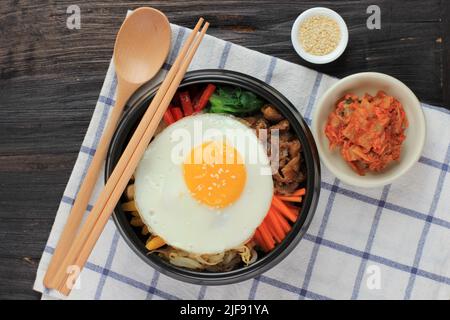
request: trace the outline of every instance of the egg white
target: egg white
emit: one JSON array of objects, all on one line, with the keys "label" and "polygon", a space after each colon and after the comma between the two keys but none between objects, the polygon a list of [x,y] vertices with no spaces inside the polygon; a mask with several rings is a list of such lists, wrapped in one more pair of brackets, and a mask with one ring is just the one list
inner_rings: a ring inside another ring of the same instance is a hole
[{"label": "egg white", "polygon": [[[270,173],[270,164],[265,149],[252,130],[231,116],[214,114],[203,114],[183,118],[165,129],[151,142],[135,172],[135,202],[142,219],[153,233],[163,238],[167,244],[192,253],[205,254],[219,253],[240,246],[248,240],[263,220],[269,208],[273,193],[273,182]],[[216,140],[221,141],[225,140],[241,154],[246,170],[246,180],[244,188],[238,200],[234,203],[222,209],[215,209],[199,203],[190,194],[184,180],[182,161],[191,150],[190,148],[180,148],[180,133],[185,136],[189,134],[191,138],[190,147],[194,147],[206,141]],[[246,145],[233,144],[234,137],[230,137],[230,129],[239,131],[241,139],[245,135]],[[197,141],[199,129],[204,137]],[[209,131],[215,131],[212,135],[205,137]],[[246,147],[255,148],[252,154]],[[253,160],[256,152],[258,162]]]}]

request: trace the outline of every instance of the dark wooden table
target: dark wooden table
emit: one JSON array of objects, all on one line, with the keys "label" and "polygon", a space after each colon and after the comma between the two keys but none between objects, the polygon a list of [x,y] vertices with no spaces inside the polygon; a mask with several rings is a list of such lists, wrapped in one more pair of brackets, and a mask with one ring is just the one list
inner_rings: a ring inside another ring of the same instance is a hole
[{"label": "dark wooden table", "polygon": [[[144,4],[140,2],[115,1],[109,3],[101,1],[44,1],[0,0],[0,299],[19,298],[37,299],[41,295],[31,290],[37,266],[52,225],[59,201],[71,171],[97,99],[112,53],[115,36],[128,8],[135,8]],[[148,1],[144,5],[153,6],[164,11],[172,22],[191,27],[200,14],[211,22],[210,34],[289,61],[306,65],[335,76],[342,77],[359,71],[378,71],[390,74],[405,82],[421,100],[437,105],[450,106],[450,23],[450,1],[440,0],[389,1],[385,0],[342,1],[221,1]],[[308,65],[297,56],[290,43],[290,28],[297,14],[313,6],[325,6],[336,10],[346,19],[350,33],[349,45],[344,55],[336,62],[320,67]],[[381,7],[381,30],[368,30],[366,26],[366,9],[371,3]],[[75,3],[81,8],[81,30],[70,30],[66,27],[67,7]]]}]

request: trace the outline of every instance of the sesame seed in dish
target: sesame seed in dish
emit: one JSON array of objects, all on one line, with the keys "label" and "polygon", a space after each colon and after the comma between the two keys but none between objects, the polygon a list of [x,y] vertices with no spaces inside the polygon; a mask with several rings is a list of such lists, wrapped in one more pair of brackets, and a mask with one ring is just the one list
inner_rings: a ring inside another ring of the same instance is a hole
[{"label": "sesame seed in dish", "polygon": [[340,28],[337,22],[331,18],[324,16],[318,15],[307,18],[300,26],[299,31],[299,39],[302,46],[307,53],[318,56],[326,55],[334,51],[337,47],[341,39]]}]

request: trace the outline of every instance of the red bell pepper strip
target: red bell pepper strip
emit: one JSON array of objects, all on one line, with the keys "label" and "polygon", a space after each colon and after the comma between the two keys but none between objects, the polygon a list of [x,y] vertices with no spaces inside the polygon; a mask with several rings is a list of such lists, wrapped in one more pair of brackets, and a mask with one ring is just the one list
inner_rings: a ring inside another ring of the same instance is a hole
[{"label": "red bell pepper strip", "polygon": [[212,84],[208,84],[207,86],[200,97],[200,98],[196,104],[195,103],[194,108],[195,112],[198,112],[202,110],[207,104],[209,99],[214,92],[216,88],[216,86]]},{"label": "red bell pepper strip", "polygon": [[173,117],[175,122],[176,121],[177,121],[181,119],[182,117],[183,119],[183,113],[181,109],[182,108],[176,107],[174,107],[170,109]]},{"label": "red bell pepper strip", "polygon": [[192,115],[194,110],[192,104],[188,91],[184,91],[179,93],[179,97],[184,113],[185,116],[189,116]]},{"label": "red bell pepper strip", "polygon": [[168,125],[174,124],[175,120],[171,112],[171,108],[169,107],[165,112],[163,118],[164,122]]}]

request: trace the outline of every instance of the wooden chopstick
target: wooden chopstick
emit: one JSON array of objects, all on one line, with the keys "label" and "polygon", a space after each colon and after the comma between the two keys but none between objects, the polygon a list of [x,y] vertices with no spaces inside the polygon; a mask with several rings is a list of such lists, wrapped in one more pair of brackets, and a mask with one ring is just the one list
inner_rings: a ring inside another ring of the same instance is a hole
[{"label": "wooden chopstick", "polygon": [[63,230],[59,238],[58,243],[52,256],[50,262],[43,280],[44,286],[48,288],[56,288],[56,284],[54,280],[54,275],[62,262],[66,253],[69,249],[78,231],[85,213],[100,172],[107,154],[108,148],[112,137],[122,114],[128,96],[123,89],[121,90],[119,85],[114,107],[111,112],[107,125],[102,135],[88,169],[75,198],[74,202]]},{"label": "wooden chopstick", "polygon": [[86,238],[92,230],[108,198],[105,195],[109,196],[112,192],[123,171],[120,169],[125,167],[127,161],[131,156],[142,137],[145,131],[147,124],[149,124],[155,113],[158,105],[160,104],[166,92],[179,69],[185,56],[204,20],[201,17],[183,46],[177,58],[165,78],[161,86],[144,115],[141,121],[129,142],[127,147],[119,160],[104,189],[75,240],[70,248],[67,252],[66,256],[53,276],[55,279],[56,287],[60,287],[66,276],[67,267],[73,262],[75,255],[78,255]]},{"label": "wooden chopstick", "polygon": [[[85,225],[69,251],[63,263],[57,273],[56,277],[60,286],[60,292],[67,295],[71,290],[66,281],[67,276],[65,271],[67,267],[74,264],[81,269],[87,260],[110,215],[118,201],[149,143],[154,133],[177,89],[209,25],[207,22],[205,24],[190,50],[189,48],[193,41],[203,20],[202,18],[194,29],[180,52],[178,57],[149,107],[150,112],[150,116],[147,116],[147,111],[119,161],[94,207],[91,214],[98,219],[93,218],[89,225]],[[143,136],[138,134],[144,131]],[[186,53],[189,49],[189,52],[186,58]]]}]

